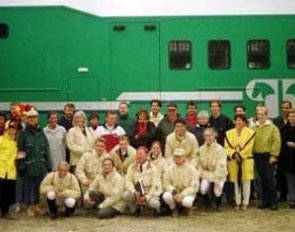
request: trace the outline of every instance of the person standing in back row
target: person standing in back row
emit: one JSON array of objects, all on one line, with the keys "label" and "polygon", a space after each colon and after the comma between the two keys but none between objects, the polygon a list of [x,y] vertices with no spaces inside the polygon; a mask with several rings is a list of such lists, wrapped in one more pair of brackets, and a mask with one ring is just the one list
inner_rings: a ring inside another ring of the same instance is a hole
[{"label": "person standing in back row", "polygon": [[[224,142],[226,131],[233,128],[233,123],[231,119],[221,113],[221,108],[222,106],[220,101],[218,100],[212,100],[209,105],[211,110],[212,115],[210,116],[209,121],[210,126],[216,130],[217,134],[217,141],[220,145],[224,146]],[[224,190],[228,204],[234,204],[234,191],[232,183],[231,183],[227,181],[224,186]]]},{"label": "person standing in back row", "polygon": [[149,120],[154,123],[155,126],[157,127],[162,119],[164,118],[163,113],[162,115],[161,110],[162,104],[160,100],[158,100],[155,99],[150,102],[151,111],[149,115],[150,116]]},{"label": "person standing in back row", "polygon": [[118,125],[122,127],[126,133],[130,141],[134,135],[134,133],[136,129],[136,121],[132,118],[129,115],[129,106],[127,102],[120,102],[119,104],[118,115],[118,119],[117,121]]},{"label": "person standing in back row", "polygon": [[275,169],[275,165],[277,161],[280,152],[281,144],[281,140],[279,131],[277,127],[267,119],[268,111],[266,107],[262,106],[257,109],[257,120],[256,125],[252,128],[256,133],[253,150],[254,156],[254,160],[257,167],[258,172],[260,179],[262,189],[260,209],[270,208],[272,210],[278,210],[278,202],[274,175]]},{"label": "person standing in back row", "polygon": [[196,103],[193,101],[191,101],[187,103],[186,107],[187,113],[185,118],[187,127],[188,130],[193,133],[195,132],[195,129],[198,122],[197,112],[198,108]]}]

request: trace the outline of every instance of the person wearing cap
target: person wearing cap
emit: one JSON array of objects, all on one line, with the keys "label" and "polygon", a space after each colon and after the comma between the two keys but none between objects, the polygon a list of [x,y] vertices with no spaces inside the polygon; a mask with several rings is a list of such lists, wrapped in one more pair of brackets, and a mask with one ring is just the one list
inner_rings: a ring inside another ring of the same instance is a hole
[{"label": "person wearing cap", "polygon": [[223,147],[216,142],[216,138],[217,134],[213,128],[208,128],[204,130],[204,145],[201,146],[199,150],[199,158],[198,169],[200,172],[201,183],[200,186],[200,192],[203,196],[205,201],[206,206],[211,206],[210,198],[211,192],[215,199],[216,207],[215,209],[218,211],[221,204],[223,189],[224,184],[227,179],[227,157]]},{"label": "person wearing cap", "polygon": [[58,120],[59,116],[57,112],[52,111],[48,113],[47,118],[48,122],[47,126],[43,128],[45,134],[47,138],[49,143],[50,153],[51,157],[52,171],[56,171],[58,169],[58,165],[61,161],[65,161],[66,159],[66,132],[65,128],[59,125],[58,124]]},{"label": "person wearing cap", "polygon": [[84,196],[84,200],[85,204],[89,207],[93,207],[98,208],[97,217],[101,219],[107,219],[112,218],[123,213],[127,206],[122,197],[124,189],[124,180],[122,176],[117,172],[114,166],[114,161],[109,157],[102,160],[102,173],[98,174],[90,186],[89,189]]},{"label": "person wearing cap", "polygon": [[151,100],[150,104],[151,110],[149,115],[149,117],[150,115],[149,120],[154,123],[154,124],[157,128],[160,122],[164,117],[162,113],[161,114],[161,109],[162,105],[161,101],[156,99],[152,99],[154,100]]},{"label": "person wearing cap", "polygon": [[31,109],[27,114],[27,127],[21,131],[18,140],[18,147],[20,158],[17,164],[18,170],[20,174],[24,177],[24,199],[27,206],[27,212],[29,216],[35,216],[35,214],[41,214],[45,213],[41,210],[39,203],[40,201],[39,194],[39,188],[42,180],[49,170],[50,172],[51,170],[50,151],[48,141],[42,129],[39,125],[39,117],[38,113],[35,109]]},{"label": "person wearing cap", "polygon": [[120,175],[125,176],[130,165],[135,162],[136,153],[136,149],[132,147],[129,143],[129,140],[127,136],[125,135],[124,135],[119,138],[119,144],[114,147],[110,153],[111,158],[114,160],[114,164],[116,169],[120,174]]},{"label": "person wearing cap", "polygon": [[187,158],[191,163],[194,167],[197,167],[198,157],[197,159],[198,146],[199,148],[198,143],[195,136],[190,132],[186,130],[186,123],[184,119],[179,118],[174,121],[175,128],[174,132],[168,135],[166,141],[165,156],[170,162],[171,163],[173,159],[173,155],[176,148],[182,148],[185,152],[185,154]]},{"label": "person wearing cap", "polygon": [[129,104],[126,102],[121,102],[119,103],[118,112],[118,119],[117,121],[118,125],[122,127],[126,133],[126,134],[130,140],[131,142],[131,140],[134,135],[136,128],[136,121],[132,118],[130,117],[129,112]]},{"label": "person wearing cap", "polygon": [[85,113],[82,111],[78,111],[74,114],[73,121],[73,127],[68,131],[66,139],[67,143],[67,146],[70,151],[70,167],[71,165],[70,171],[75,174],[75,170],[78,163],[83,154],[87,152],[92,152],[93,145],[95,140],[97,137],[92,129],[90,129],[87,125],[87,119]]},{"label": "person wearing cap", "polygon": [[269,208],[272,210],[278,210],[278,202],[277,193],[276,189],[275,184],[274,174],[278,157],[280,153],[281,145],[281,139],[279,129],[271,122],[267,118],[268,110],[265,106],[261,106],[256,109],[257,119],[256,124],[252,128],[256,134],[253,147],[254,159],[260,179],[261,188],[261,202],[258,208],[263,209]]},{"label": "person wearing cap", "polygon": [[186,151],[181,148],[175,149],[173,154],[174,158],[174,162],[168,168],[164,175],[163,184],[164,192],[162,197],[164,201],[169,207],[172,211],[172,215],[176,216],[179,213],[183,212],[188,215],[192,215],[192,209],[194,200],[199,189],[199,173],[195,167],[187,161],[186,155]]},{"label": "person wearing cap", "polygon": [[13,217],[9,212],[9,207],[14,203],[15,197],[15,189],[17,172],[16,171],[15,161],[17,152],[17,144],[16,140],[17,134],[17,123],[10,121],[6,126],[5,130],[4,135],[0,136],[0,203],[1,217],[5,219],[12,219]]},{"label": "person wearing cap", "polygon": [[160,178],[156,169],[151,163],[148,159],[148,150],[144,147],[138,147],[136,157],[136,162],[131,165],[128,169],[127,173],[125,177],[125,190],[123,194],[123,198],[126,202],[131,212],[135,216],[140,216],[142,206],[147,205],[154,210],[156,214],[160,212],[160,207],[161,205],[159,196],[162,192],[162,186]]},{"label": "person wearing cap", "polygon": [[166,140],[167,136],[173,132],[175,128],[175,123],[174,125],[175,120],[179,117],[177,109],[177,104],[173,103],[168,103],[167,106],[167,114],[160,122],[157,128],[156,135],[156,140],[160,141],[161,145],[162,143],[163,153],[165,154],[164,152]]},{"label": "person wearing cap", "polygon": [[100,119],[99,115],[95,112],[92,112],[89,116],[89,127],[93,129],[93,131],[95,131],[99,125],[99,121]]},{"label": "person wearing cap", "polygon": [[81,192],[79,184],[77,178],[69,172],[70,165],[65,161],[61,161],[58,165],[57,171],[52,172],[47,175],[43,180],[40,187],[40,194],[46,199],[50,214],[50,219],[56,219],[58,216],[58,207],[65,207],[64,217],[69,217],[74,213],[77,201],[81,198]]},{"label": "person wearing cap", "polygon": [[82,191],[84,193],[86,192],[92,182],[99,173],[101,173],[102,169],[102,161],[107,157],[109,157],[109,155],[106,151],[105,139],[103,138],[97,138],[94,143],[93,149],[89,152],[84,153],[78,162],[77,166],[75,170],[75,173],[81,185]]}]

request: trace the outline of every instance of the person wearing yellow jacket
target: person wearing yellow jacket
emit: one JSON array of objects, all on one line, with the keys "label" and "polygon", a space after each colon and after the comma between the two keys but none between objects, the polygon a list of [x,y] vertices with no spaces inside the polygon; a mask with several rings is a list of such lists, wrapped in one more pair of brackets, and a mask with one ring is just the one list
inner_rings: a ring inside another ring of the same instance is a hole
[{"label": "person wearing yellow jacket", "polygon": [[4,134],[3,136],[0,136],[0,201],[1,217],[5,219],[12,219],[13,217],[9,213],[9,208],[14,202],[15,191],[16,177],[16,170],[15,161],[17,153],[17,145],[16,141],[17,129],[17,124],[11,120],[5,127]]},{"label": "person wearing yellow jacket", "polygon": [[64,216],[67,217],[71,216],[75,211],[76,203],[81,196],[81,192],[79,184],[77,179],[74,175],[69,172],[70,166],[66,161],[61,161],[58,165],[58,170],[54,172],[48,173],[41,183],[40,188],[40,194],[46,197],[50,213],[50,219],[56,219],[58,215],[57,216],[58,210],[58,206],[65,206],[66,210],[65,211]]},{"label": "person wearing yellow jacket", "polygon": [[98,174],[95,179],[91,184],[88,190],[84,196],[84,201],[87,206],[98,207],[97,217],[101,219],[106,219],[115,217],[115,216],[123,213],[127,206],[122,197],[124,189],[124,180],[122,176],[115,170],[114,163],[112,159],[108,157],[103,160],[102,165],[103,170],[102,173]]},{"label": "person wearing yellow jacket", "polygon": [[272,210],[278,210],[278,202],[276,189],[274,177],[275,167],[280,151],[281,147],[281,139],[279,129],[271,122],[267,119],[268,111],[266,107],[258,107],[256,113],[257,111],[257,118],[258,120],[253,128],[252,128],[256,133],[253,150],[255,163],[260,179],[262,191],[261,196],[261,203],[259,206],[260,209],[270,208]]},{"label": "person wearing yellow jacket", "polygon": [[161,145],[159,141],[154,141],[152,144],[151,149],[149,153],[149,159],[151,163],[155,166],[158,172],[159,176],[161,180],[162,182],[163,180],[164,174],[168,167],[168,162],[166,158],[164,157],[163,156],[161,150]]},{"label": "person wearing yellow jacket", "polygon": [[243,210],[246,210],[249,204],[249,201],[251,189],[251,181],[254,177],[254,171],[253,148],[255,136],[255,132],[247,127],[247,119],[242,115],[236,115],[234,119],[236,127],[226,132],[225,143],[225,149],[228,156],[228,160],[229,180],[234,183],[236,206],[238,210],[241,206]]}]

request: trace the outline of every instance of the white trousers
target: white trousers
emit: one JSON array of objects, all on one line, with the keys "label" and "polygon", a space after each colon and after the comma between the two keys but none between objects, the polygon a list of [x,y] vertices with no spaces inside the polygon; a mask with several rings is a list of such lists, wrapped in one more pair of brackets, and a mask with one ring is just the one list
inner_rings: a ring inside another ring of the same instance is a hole
[{"label": "white trousers", "polygon": [[[124,191],[126,192],[123,192],[123,198],[124,200],[127,204],[132,213],[136,211],[138,207],[138,204],[137,206],[135,196],[128,191]],[[160,210],[160,206],[161,204],[159,198],[155,197],[152,197],[147,203],[147,204],[150,208],[155,209],[158,213]]]},{"label": "white trousers", "polygon": [[[167,191],[168,192],[164,192],[163,197],[162,197],[165,203],[168,204],[169,208],[172,210],[176,208],[176,204],[173,198],[173,197],[172,193]],[[191,208],[193,205],[193,201],[194,203],[195,197],[193,196],[187,196],[185,197],[184,197],[181,203],[182,206],[186,208]]]},{"label": "white trousers", "polygon": [[[209,181],[205,179],[203,179],[201,180],[200,191],[202,195],[206,195],[208,192],[211,184],[215,184],[214,183]],[[214,194],[216,197],[220,197],[221,196],[223,192],[224,182],[220,182],[220,184],[219,182],[220,188],[215,188],[214,186],[214,191],[213,189]]]},{"label": "white trousers", "polygon": [[[237,182],[234,183],[235,197],[236,201],[236,205],[241,205],[241,202],[244,205],[249,205],[250,194],[251,190],[251,181],[242,181],[241,186],[240,188]],[[243,198],[243,203],[242,201]]]},{"label": "white trousers", "polygon": [[[63,199],[63,203],[66,207],[70,208],[74,208],[76,204],[76,199],[75,199],[71,197],[68,197]],[[49,200],[60,200],[58,199],[57,199],[56,194],[54,191],[50,191],[47,193],[47,197]]]}]

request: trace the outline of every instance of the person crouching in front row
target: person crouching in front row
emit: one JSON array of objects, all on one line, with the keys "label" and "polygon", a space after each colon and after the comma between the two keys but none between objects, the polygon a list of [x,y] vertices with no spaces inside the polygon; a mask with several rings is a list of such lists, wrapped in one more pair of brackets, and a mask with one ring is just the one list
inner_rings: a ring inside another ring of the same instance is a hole
[{"label": "person crouching in front row", "polygon": [[78,181],[74,175],[69,172],[70,166],[66,161],[61,161],[58,166],[58,171],[49,173],[44,179],[41,184],[40,188],[40,192],[41,196],[46,196],[51,219],[56,219],[58,216],[58,206],[65,206],[65,211],[64,216],[67,217],[71,216],[75,210],[77,200],[81,197],[81,193]]},{"label": "person crouching in front row", "polygon": [[180,212],[182,212],[186,209],[186,215],[192,215],[192,208],[194,200],[199,188],[199,173],[196,169],[187,159],[185,155],[185,151],[180,148],[176,148],[173,154],[174,156],[174,162],[168,168],[164,175],[163,183],[165,192],[164,191],[163,198],[164,202],[169,205],[169,206],[172,211],[172,215],[175,216]]},{"label": "person crouching in front row", "polygon": [[138,147],[136,157],[136,162],[129,167],[127,173],[125,177],[125,187],[126,191],[123,193],[123,197],[131,211],[134,216],[140,216],[141,212],[142,206],[147,205],[154,210],[155,214],[160,212],[160,205],[161,205],[159,197],[162,192],[161,180],[158,174],[157,170],[148,160],[148,150],[144,147]]},{"label": "person crouching in front row", "polygon": [[203,133],[204,139],[204,145],[201,146],[199,150],[199,158],[198,169],[200,172],[201,182],[200,187],[200,191],[204,198],[206,206],[211,206],[210,196],[210,191],[212,191],[214,195],[216,206],[216,210],[219,210],[220,205],[221,205],[223,189],[224,184],[227,178],[227,157],[225,153],[224,149],[221,145],[216,142],[216,138],[217,134],[213,128],[206,128]]},{"label": "person crouching in front row", "polygon": [[90,186],[89,189],[84,196],[84,202],[86,206],[91,207],[98,207],[97,217],[101,219],[105,219],[112,218],[123,213],[126,208],[126,203],[123,201],[122,196],[124,188],[124,182],[123,178],[115,169],[114,165],[114,161],[110,158],[105,158],[102,163],[102,169],[103,169],[102,173],[98,174]]}]

